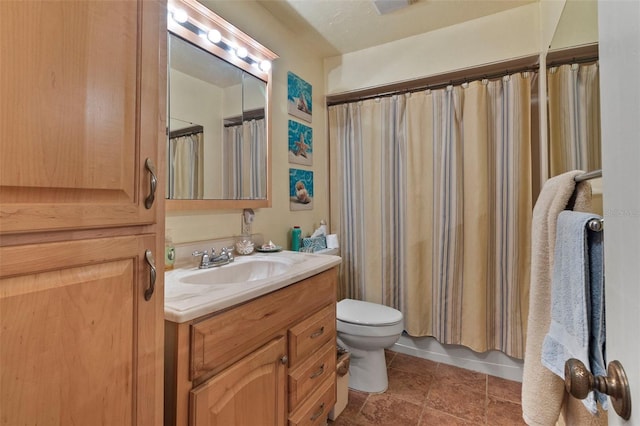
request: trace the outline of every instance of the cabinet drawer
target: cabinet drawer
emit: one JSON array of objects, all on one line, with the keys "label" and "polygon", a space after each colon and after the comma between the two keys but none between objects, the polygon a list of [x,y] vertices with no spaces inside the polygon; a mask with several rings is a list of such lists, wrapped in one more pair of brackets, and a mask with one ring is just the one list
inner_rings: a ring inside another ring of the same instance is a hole
[{"label": "cabinet drawer", "polygon": [[335,343],[336,335],[336,308],[335,304],[330,304],[290,329],[288,334],[289,340],[289,366],[292,370],[309,355],[314,352],[320,349],[326,342],[331,341]]},{"label": "cabinet drawer", "polygon": [[325,425],[329,412],[335,404],[336,400],[336,381],[335,372],[332,372],[330,377],[328,377],[312,395],[309,399],[300,406],[289,418],[289,426],[308,426]]},{"label": "cabinet drawer", "polygon": [[[202,320],[195,321],[191,326],[190,369],[190,379],[198,384],[225,368],[267,342],[277,334],[294,324],[301,318],[326,306],[330,306],[333,316],[331,322],[333,332],[326,327],[321,335],[313,340],[318,348],[332,337],[335,341],[335,286],[337,269],[333,268],[295,284]],[[313,315],[299,325],[305,324],[317,315]],[[319,325],[309,333],[317,331]]]},{"label": "cabinet drawer", "polygon": [[293,411],[313,390],[336,370],[336,346],[333,341],[329,341],[318,351],[311,356],[298,367],[289,374],[289,410]]}]

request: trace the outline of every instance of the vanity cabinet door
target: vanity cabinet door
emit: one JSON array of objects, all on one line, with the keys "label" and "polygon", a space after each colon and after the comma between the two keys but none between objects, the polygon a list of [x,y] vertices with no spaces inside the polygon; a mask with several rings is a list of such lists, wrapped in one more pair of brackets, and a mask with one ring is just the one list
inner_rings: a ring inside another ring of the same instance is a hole
[{"label": "vanity cabinet door", "polygon": [[[163,136],[166,58],[163,53],[166,45],[166,12],[159,1],[55,1],[0,1],[0,61],[2,68],[0,85],[0,233],[70,229],[81,229],[155,223],[155,204],[146,209],[145,202],[151,190],[151,175],[144,165],[148,157],[158,171],[158,145],[164,147]],[[164,196],[156,192],[156,199]]]},{"label": "vanity cabinet door", "polygon": [[145,257],[146,250],[154,247],[157,241],[153,235],[94,239],[5,247],[0,248],[0,425],[159,425],[162,420],[162,318],[163,312],[162,283],[157,281],[154,293],[146,301],[145,292],[149,289],[151,272]]},{"label": "vanity cabinet door", "polygon": [[243,426],[280,426],[286,423],[286,358],[282,359],[286,353],[285,337],[280,336],[221,372],[200,386],[191,391],[190,402],[190,425],[195,426],[224,426],[228,425]]}]

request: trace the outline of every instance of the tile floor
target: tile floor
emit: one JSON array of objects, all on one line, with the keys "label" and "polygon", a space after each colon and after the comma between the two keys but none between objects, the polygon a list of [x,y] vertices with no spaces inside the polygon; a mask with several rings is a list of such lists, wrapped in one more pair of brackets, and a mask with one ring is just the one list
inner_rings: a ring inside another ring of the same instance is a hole
[{"label": "tile floor", "polygon": [[354,426],[377,425],[400,426],[426,426],[430,425],[445,426],[470,425],[505,426],[525,425],[521,416],[521,383],[507,380],[391,351],[386,351],[389,381],[388,390],[383,394],[371,394],[350,390],[348,406],[334,422],[329,421],[330,426]]}]

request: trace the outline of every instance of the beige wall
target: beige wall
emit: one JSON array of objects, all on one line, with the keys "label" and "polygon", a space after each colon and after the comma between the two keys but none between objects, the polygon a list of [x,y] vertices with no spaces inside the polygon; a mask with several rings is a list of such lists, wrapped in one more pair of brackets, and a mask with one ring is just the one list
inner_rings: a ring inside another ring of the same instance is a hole
[{"label": "beige wall", "polygon": [[[597,15],[598,5],[597,0],[568,0],[566,3],[550,44],[550,50],[554,50],[563,49],[569,47],[591,44],[598,41],[598,28]],[[548,3],[552,0],[546,0]]]},{"label": "beige wall", "polygon": [[[273,65],[273,90],[272,109],[273,207],[268,209],[257,209],[253,229],[253,233],[261,233],[279,245],[288,246],[289,242],[288,230],[294,225],[301,225],[304,234],[311,233],[323,218],[329,220],[328,183],[328,154],[326,130],[326,112],[324,97],[325,90],[322,58],[306,45],[299,43],[296,36],[284,27],[259,5],[252,1],[212,1],[200,0],[209,8],[257,40],[280,56]],[[292,167],[314,171],[314,207],[311,211],[290,212],[289,207],[288,143],[288,120],[294,118],[287,113],[287,71],[293,72],[311,84],[313,88],[313,163],[312,167],[292,165]],[[166,225],[175,243],[214,239],[236,235],[241,232],[241,210],[227,211],[183,212],[167,212]]]},{"label": "beige wall", "polygon": [[463,69],[519,57],[537,54],[540,50],[539,24],[540,8],[538,3],[531,4],[460,24],[375,47],[347,54],[340,57],[326,58],[325,65],[327,76],[327,94],[342,93],[425,77],[450,71]]}]

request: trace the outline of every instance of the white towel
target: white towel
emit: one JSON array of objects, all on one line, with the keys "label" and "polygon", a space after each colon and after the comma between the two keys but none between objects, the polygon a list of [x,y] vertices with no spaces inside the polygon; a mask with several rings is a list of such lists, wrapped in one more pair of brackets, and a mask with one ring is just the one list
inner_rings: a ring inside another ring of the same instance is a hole
[{"label": "white towel", "polygon": [[[603,258],[603,232],[588,231],[588,222],[594,219],[601,219],[599,215],[569,211],[562,211],[558,217],[552,281],[551,314],[551,324],[543,342],[541,363],[564,380],[564,363],[571,358],[581,360],[594,375],[606,375],[604,356],[604,303]],[[598,411],[595,392],[591,392],[582,402],[593,415]],[[597,398],[606,410],[607,406],[606,395],[598,393]]]}]

